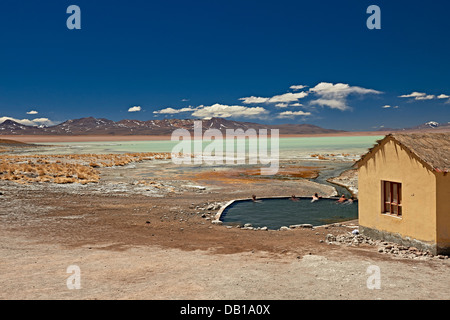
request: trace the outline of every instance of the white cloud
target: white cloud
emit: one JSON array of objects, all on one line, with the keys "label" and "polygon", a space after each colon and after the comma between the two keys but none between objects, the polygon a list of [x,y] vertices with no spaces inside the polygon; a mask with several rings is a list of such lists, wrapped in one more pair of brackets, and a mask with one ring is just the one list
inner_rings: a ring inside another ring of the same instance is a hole
[{"label": "white cloud", "polygon": [[27,112],[27,114],[31,115],[38,114],[38,112],[34,110],[30,110],[32,111]]},{"label": "white cloud", "polygon": [[283,94],[274,96],[267,100],[267,103],[286,103],[295,102],[307,96],[308,96],[308,92],[291,93],[290,92]]},{"label": "white cloud", "polygon": [[416,97],[415,100],[431,100],[435,98],[435,95],[426,95],[424,96]]},{"label": "white cloud", "polygon": [[332,109],[337,109],[343,111],[350,109],[350,107],[346,105],[346,101],[335,99],[316,99],[318,100],[311,101],[310,104],[313,105],[318,105],[323,107],[324,106],[328,107]]},{"label": "white cloud", "polygon": [[33,122],[39,125],[44,125],[48,126],[55,125],[55,123],[49,119],[47,118],[37,118],[32,120]]},{"label": "white cloud", "polygon": [[239,100],[243,101],[244,104],[253,104],[264,103],[268,101],[269,99],[270,98],[260,97],[251,96],[249,97],[240,98]]},{"label": "white cloud", "polygon": [[215,104],[210,106],[199,106],[196,111],[192,113],[192,116],[203,118],[219,117],[226,118],[234,116],[235,117],[256,117],[261,116],[269,112],[261,107],[248,107],[236,105],[229,105]]},{"label": "white cloud", "polygon": [[450,98],[450,96],[449,96],[445,94],[440,94],[442,95],[437,96],[437,99],[446,99]]},{"label": "white cloud", "polygon": [[279,103],[286,103],[297,102],[298,100],[308,96],[308,92],[303,92],[293,93],[289,92],[284,94],[274,96],[269,98],[265,97],[257,97],[253,96],[241,98],[239,100],[243,101],[244,104],[249,104],[270,103],[276,104]]},{"label": "white cloud", "polygon": [[309,86],[303,85],[293,85],[289,87],[291,88],[290,89],[294,90],[294,91],[303,89]]},{"label": "white cloud", "polygon": [[37,126],[41,125],[50,126],[57,124],[47,118],[38,118],[30,120],[31,119],[16,119],[11,117],[3,116],[5,117],[0,117],[0,123],[2,123],[7,120],[11,120],[20,124],[28,126]]},{"label": "white cloud", "polygon": [[277,103],[279,104],[275,104],[275,107],[281,108],[285,108],[289,106],[289,104],[287,103]]},{"label": "white cloud", "polygon": [[171,107],[159,110],[152,112],[155,114],[176,114],[178,113],[189,112],[197,110],[197,108],[194,108],[190,106],[185,108],[177,109],[171,108]]},{"label": "white cloud", "polygon": [[346,97],[350,94],[379,94],[382,92],[372,89],[368,89],[356,86],[351,86],[347,84],[339,83],[335,84],[322,82],[310,89],[310,91],[318,94],[325,97],[330,98],[342,97]]},{"label": "white cloud", "polygon": [[141,107],[139,106],[134,106],[130,108],[129,107],[128,112],[137,112],[141,111]]},{"label": "white cloud", "polygon": [[390,108],[396,109],[399,107],[397,106],[383,105],[385,106],[380,107],[385,109]]},{"label": "white cloud", "polygon": [[[424,100],[431,100],[436,98],[440,98],[433,95],[429,95],[425,93],[421,92],[411,92],[413,93],[399,96],[401,98],[414,98],[414,100],[419,100],[417,101]],[[445,98],[446,95],[439,95],[443,98]]]},{"label": "white cloud", "polygon": [[410,93],[412,94],[402,95],[398,97],[405,98],[415,98],[419,97],[426,96],[426,93],[414,92]]},{"label": "white cloud", "polygon": [[381,94],[382,92],[372,89],[368,89],[356,86],[351,86],[347,84],[342,83],[338,83],[334,84],[332,83],[322,82],[313,87],[309,91],[319,96],[319,99],[310,102],[313,106],[314,104],[329,107],[333,109],[346,110],[351,109],[347,104],[346,100],[349,95],[354,94],[360,95],[371,94]]},{"label": "white cloud", "polygon": [[297,103],[290,104],[290,106],[295,107],[300,107],[304,105],[302,104],[297,102]]},{"label": "white cloud", "polygon": [[278,118],[292,118],[296,116],[308,116],[312,114],[310,112],[298,111],[283,111],[285,112],[281,112],[277,117]]}]

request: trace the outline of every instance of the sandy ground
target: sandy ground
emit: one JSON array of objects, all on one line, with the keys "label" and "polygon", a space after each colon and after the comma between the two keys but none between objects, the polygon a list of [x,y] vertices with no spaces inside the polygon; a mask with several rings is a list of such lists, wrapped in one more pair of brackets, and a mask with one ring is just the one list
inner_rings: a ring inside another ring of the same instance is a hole
[{"label": "sandy ground", "polygon": [[[19,184],[9,181],[0,181],[0,276],[0,299],[241,299],[245,300],[352,299],[450,299],[450,259],[408,259],[378,252],[375,246],[365,245],[353,246],[329,244],[325,241],[327,234],[348,233],[353,222],[341,225],[308,229],[253,231],[212,224],[210,219],[216,212],[205,209],[210,203],[225,202],[234,198],[245,198],[254,193],[261,197],[291,195],[308,196],[317,191],[324,195],[333,193],[333,188],[302,179],[269,181],[254,178],[208,179],[204,172],[197,175],[165,165],[148,162],[144,164],[102,169],[100,184],[85,184],[57,185],[45,183]],[[80,289],[68,289],[67,282],[73,274],[66,271],[68,267],[74,265],[80,269]],[[147,185],[135,184],[142,177],[158,182],[158,189]],[[374,268],[379,271],[379,289],[371,287]]]}]

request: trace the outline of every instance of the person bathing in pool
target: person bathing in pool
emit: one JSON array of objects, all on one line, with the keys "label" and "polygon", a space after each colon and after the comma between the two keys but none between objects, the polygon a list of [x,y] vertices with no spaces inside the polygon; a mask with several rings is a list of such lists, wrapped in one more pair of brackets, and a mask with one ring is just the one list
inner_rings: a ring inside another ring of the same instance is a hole
[{"label": "person bathing in pool", "polygon": [[342,203],[346,201],[347,201],[347,199],[343,193],[339,200],[337,200],[338,203]]},{"label": "person bathing in pool", "polygon": [[318,197],[318,193],[315,193],[312,198],[312,201],[310,202],[314,202],[317,201],[321,198],[323,197],[319,196]]},{"label": "person bathing in pool", "polygon": [[261,200],[257,200],[256,197],[256,195],[252,195],[252,201],[255,202],[263,202]]}]

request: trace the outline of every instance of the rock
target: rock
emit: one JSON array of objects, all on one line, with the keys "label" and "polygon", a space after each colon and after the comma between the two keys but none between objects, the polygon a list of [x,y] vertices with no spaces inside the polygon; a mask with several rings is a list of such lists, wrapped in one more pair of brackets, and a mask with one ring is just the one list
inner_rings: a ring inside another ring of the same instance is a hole
[{"label": "rock", "polygon": [[285,231],[290,230],[290,228],[286,226],[282,226],[282,228],[281,226],[279,230],[281,231]]},{"label": "rock", "polygon": [[265,231],[269,230],[267,229],[269,228],[265,226],[263,227],[259,230]]},{"label": "rock", "polygon": [[212,220],[211,223],[214,224],[221,225],[224,223],[220,220]]},{"label": "rock", "polygon": [[251,223],[248,223],[244,224],[244,227],[250,227],[253,225]]},{"label": "rock", "polygon": [[309,224],[299,224],[295,225],[291,225],[288,227],[292,229],[299,228],[313,228],[313,225]]}]

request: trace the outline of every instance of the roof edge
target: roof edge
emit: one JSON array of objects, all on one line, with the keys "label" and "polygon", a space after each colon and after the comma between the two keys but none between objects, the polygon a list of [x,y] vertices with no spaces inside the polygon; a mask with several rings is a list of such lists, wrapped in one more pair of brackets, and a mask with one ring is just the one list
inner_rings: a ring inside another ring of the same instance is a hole
[{"label": "roof edge", "polygon": [[402,148],[406,150],[418,161],[423,165],[430,171],[434,173],[441,172],[445,172],[437,168],[435,168],[419,156],[412,150],[395,138],[395,135],[391,133],[387,135],[382,139],[377,141],[377,143],[365,154],[359,160],[354,163],[353,167],[357,167],[358,169],[362,166],[380,149],[389,141],[392,141],[399,145]]}]

